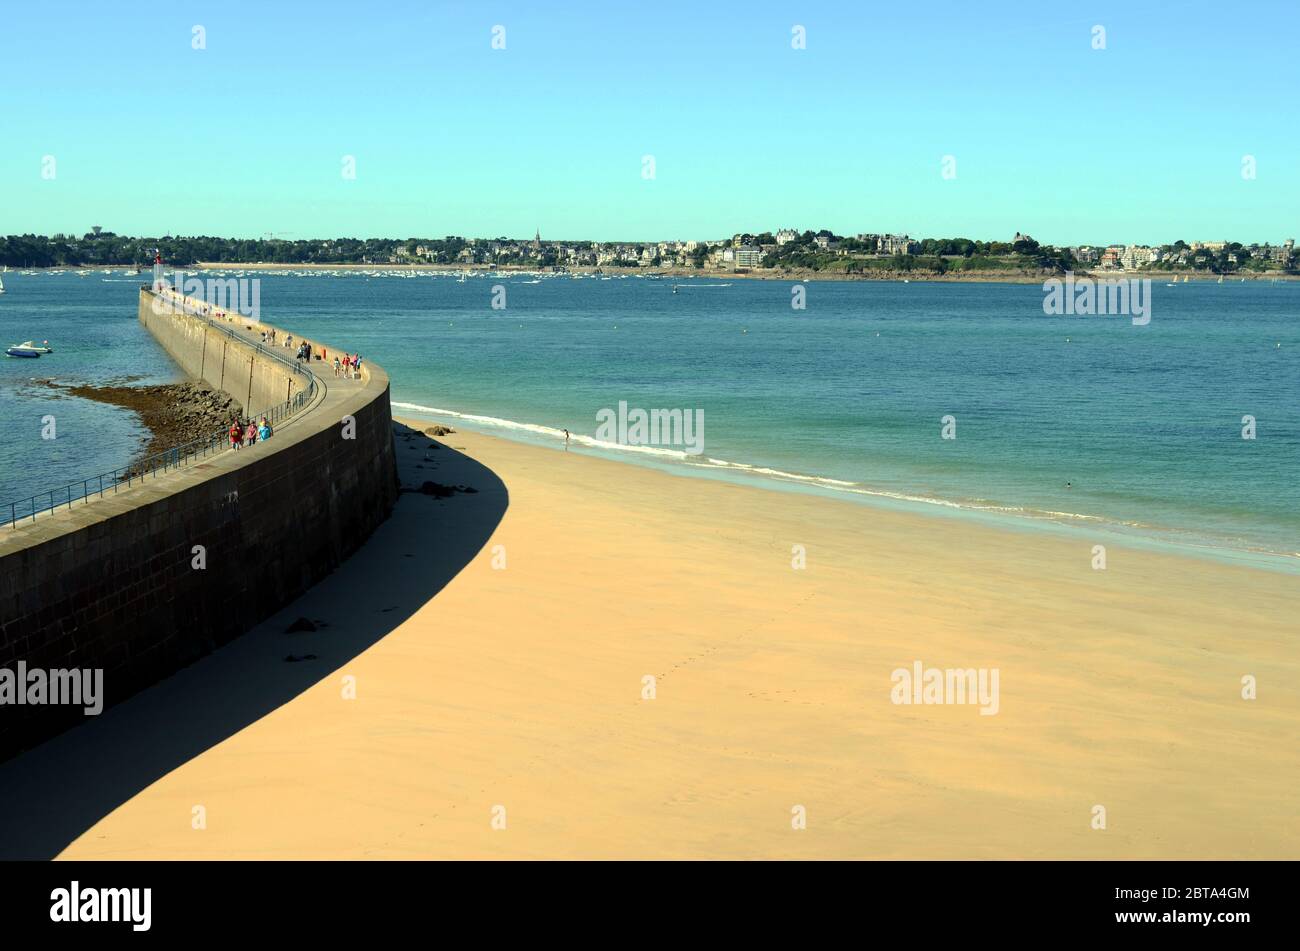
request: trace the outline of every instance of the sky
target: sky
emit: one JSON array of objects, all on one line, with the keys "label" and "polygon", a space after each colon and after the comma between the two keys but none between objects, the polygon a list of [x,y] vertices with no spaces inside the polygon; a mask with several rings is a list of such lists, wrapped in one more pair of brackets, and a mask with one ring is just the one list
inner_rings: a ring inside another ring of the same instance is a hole
[{"label": "sky", "polygon": [[719,237],[785,228],[1008,240],[1017,230],[1052,244],[1168,243],[1178,239],[1279,242],[1300,232],[1300,123],[1296,120],[1300,2],[1267,0],[1240,6],[1202,0],[1102,2],[748,2],[373,2],[10,2],[0,5],[0,233],[82,234],[95,224],[120,234],[249,237],[531,237],[630,241]]}]

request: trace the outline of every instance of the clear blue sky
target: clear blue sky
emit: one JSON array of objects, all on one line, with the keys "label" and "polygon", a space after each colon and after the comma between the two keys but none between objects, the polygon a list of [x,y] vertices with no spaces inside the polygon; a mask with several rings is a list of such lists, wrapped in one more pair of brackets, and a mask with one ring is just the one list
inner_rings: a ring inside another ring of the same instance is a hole
[{"label": "clear blue sky", "polygon": [[[872,2],[504,2],[124,3],[13,0],[0,13],[0,233],[82,233],[95,223],[118,233],[389,237],[460,235],[644,240],[719,236],[786,227],[1002,239],[1019,229],[1052,244],[1230,239],[1277,242],[1300,233],[1300,124],[1297,109],[1300,4],[1296,0],[1066,3]],[[794,24],[807,27],[807,50],[790,48]],[[1106,27],[1107,50],[1091,49],[1092,25]],[[1257,159],[1257,179],[1242,180],[1242,155]],[[356,181],[341,176],[343,155],[356,156]],[[506,50],[491,49],[491,29],[506,27]],[[206,28],[206,50],[190,48],[195,24]],[[956,179],[939,175],[944,155],[956,157]],[[45,155],[56,157],[56,179],[40,178]],[[656,157],[656,179],[640,176],[645,154]]]}]

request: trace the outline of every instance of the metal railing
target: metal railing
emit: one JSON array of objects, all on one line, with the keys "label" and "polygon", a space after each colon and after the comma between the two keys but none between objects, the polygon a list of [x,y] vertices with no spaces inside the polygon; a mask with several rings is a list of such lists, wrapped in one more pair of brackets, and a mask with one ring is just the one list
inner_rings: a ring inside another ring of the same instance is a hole
[{"label": "metal railing", "polygon": [[[113,494],[151,477],[155,478],[198,459],[232,448],[227,430],[154,454],[136,462],[0,506],[0,526],[17,527],[20,522],[35,519],[39,514],[72,507],[78,501],[87,504],[94,498]],[[289,399],[263,412],[246,414],[249,420],[264,418],[273,426],[302,410],[312,402],[318,390],[318,379],[311,370],[239,335],[234,331],[186,308],[187,312],[246,344],[255,347],[257,352],[286,366],[295,373],[307,377],[307,385]]]}]

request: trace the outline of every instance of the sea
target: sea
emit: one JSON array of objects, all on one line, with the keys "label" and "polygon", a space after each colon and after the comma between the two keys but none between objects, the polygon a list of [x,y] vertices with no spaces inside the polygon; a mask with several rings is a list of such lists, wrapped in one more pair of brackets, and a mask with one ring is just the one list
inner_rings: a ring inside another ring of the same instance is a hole
[{"label": "sea", "polygon": [[[461,277],[383,269],[341,272],[287,268],[268,272],[229,270],[202,274],[259,280],[263,319],[379,364],[390,374],[394,412],[551,447],[595,454],[690,477],[721,479],[1090,540],[1115,540],[1300,573],[1300,283],[1201,279],[1175,285],[1152,281],[1149,322],[1137,325],[1127,316],[1055,316],[1045,313],[1042,285],[940,282],[839,282],[500,273]],[[36,495],[123,465],[137,454],[147,437],[130,411],[59,395],[34,381],[160,383],[179,378],[177,369],[136,320],[137,275],[84,269],[5,274],[0,319],[9,343],[48,339],[55,352],[36,360],[0,360],[0,404],[7,438],[0,440],[0,504]],[[601,426],[622,404],[626,410],[679,409],[702,422],[699,444],[622,445]]]}]

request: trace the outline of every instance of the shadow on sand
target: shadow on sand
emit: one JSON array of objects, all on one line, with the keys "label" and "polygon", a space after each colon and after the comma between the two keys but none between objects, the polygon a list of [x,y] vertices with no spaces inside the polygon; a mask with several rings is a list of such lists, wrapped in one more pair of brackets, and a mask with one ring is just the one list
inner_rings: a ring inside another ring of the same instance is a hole
[{"label": "shadow on sand", "polygon": [[[0,765],[0,859],[51,859],[110,812],[165,775],[293,699],[380,640],[440,592],[482,549],[508,508],[508,491],[492,471],[447,445],[430,451],[430,438],[399,423],[393,428],[402,486],[418,488],[425,480],[477,490],[441,498],[408,491],[399,496],[393,515],[338,570],[256,628],[193,665],[61,735]],[[287,634],[286,629],[298,616],[325,623],[316,632]],[[309,655],[316,659],[286,663],[286,657]]]}]

